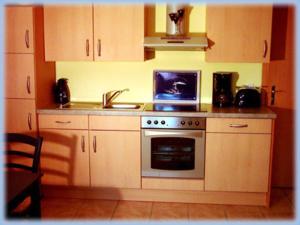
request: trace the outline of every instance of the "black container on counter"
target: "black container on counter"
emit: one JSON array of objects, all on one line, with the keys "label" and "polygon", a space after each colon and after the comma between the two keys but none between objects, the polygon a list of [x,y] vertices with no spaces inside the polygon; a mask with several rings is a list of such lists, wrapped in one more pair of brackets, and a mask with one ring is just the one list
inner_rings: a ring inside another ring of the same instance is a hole
[{"label": "black container on counter", "polygon": [[62,79],[57,80],[57,82],[54,88],[54,90],[55,102],[61,104],[65,104],[70,102],[70,91],[67,83],[68,79],[64,78],[60,78]]},{"label": "black container on counter", "polygon": [[255,88],[248,88],[244,87],[246,88],[241,88],[237,93],[235,97],[235,106],[240,107],[260,107],[261,103],[261,95],[257,89]]},{"label": "black container on counter", "polygon": [[231,106],[233,101],[232,86],[232,73],[230,72],[217,72],[213,73],[213,105],[219,107],[224,107]]}]

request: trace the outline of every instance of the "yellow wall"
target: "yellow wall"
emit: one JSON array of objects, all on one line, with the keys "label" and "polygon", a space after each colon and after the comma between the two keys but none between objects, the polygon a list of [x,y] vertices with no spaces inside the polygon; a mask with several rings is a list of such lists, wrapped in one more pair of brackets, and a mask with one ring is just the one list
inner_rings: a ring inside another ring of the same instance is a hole
[{"label": "yellow wall", "polygon": [[[152,77],[154,69],[201,70],[201,102],[206,103],[211,103],[212,89],[212,73],[218,71],[229,71],[239,73],[239,79],[236,85],[253,84],[260,87],[261,83],[262,64],[257,63],[205,63],[205,52],[181,51],[156,51],[156,58],[142,62],[56,62],[56,73],[57,79],[64,77],[69,79],[69,85],[71,93],[71,101],[92,101],[99,102],[103,93],[110,90],[129,88],[130,91],[124,93],[116,99],[116,101],[139,102],[152,102]],[[205,32],[205,6],[193,4],[190,16],[190,32]],[[156,32],[165,32],[166,16],[166,6],[162,4],[156,6]]]}]

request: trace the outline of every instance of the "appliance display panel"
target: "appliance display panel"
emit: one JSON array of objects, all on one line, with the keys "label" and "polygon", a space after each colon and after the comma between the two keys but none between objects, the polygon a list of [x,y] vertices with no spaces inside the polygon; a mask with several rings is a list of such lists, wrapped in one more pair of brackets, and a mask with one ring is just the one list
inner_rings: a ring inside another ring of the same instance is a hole
[{"label": "appliance display panel", "polygon": [[154,71],[154,101],[159,102],[199,102],[199,81],[200,71]]}]

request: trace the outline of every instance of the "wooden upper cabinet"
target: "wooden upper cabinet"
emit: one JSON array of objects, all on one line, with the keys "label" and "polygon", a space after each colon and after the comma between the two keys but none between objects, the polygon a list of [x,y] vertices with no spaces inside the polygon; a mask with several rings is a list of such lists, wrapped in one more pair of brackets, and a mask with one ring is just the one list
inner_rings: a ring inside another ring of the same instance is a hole
[{"label": "wooden upper cabinet", "polygon": [[5,89],[6,87],[5,94],[5,98],[18,98],[35,99],[35,87],[34,64],[34,54],[5,54]]},{"label": "wooden upper cabinet", "polygon": [[144,5],[140,4],[141,5],[94,5],[94,51],[95,61],[102,60],[115,60],[134,61],[144,60],[144,49],[143,45],[144,33]]},{"label": "wooden upper cabinet", "polygon": [[263,6],[244,6],[232,5],[212,6],[208,5],[206,13],[206,22],[207,36],[210,41],[210,46],[206,52],[206,61],[211,62],[242,62],[257,63],[268,62],[270,59],[271,33],[272,23],[272,6],[265,5]]},{"label": "wooden upper cabinet", "polygon": [[33,11],[32,7],[21,6],[15,7],[11,6],[7,6],[5,9],[5,43],[6,47],[5,52],[10,53],[34,53],[33,26]]},{"label": "wooden upper cabinet", "polygon": [[92,14],[93,12],[92,5],[78,6],[48,6],[44,6],[44,15],[45,37],[45,55],[46,61],[66,61],[70,60],[81,61],[89,61],[93,60],[93,21]]}]

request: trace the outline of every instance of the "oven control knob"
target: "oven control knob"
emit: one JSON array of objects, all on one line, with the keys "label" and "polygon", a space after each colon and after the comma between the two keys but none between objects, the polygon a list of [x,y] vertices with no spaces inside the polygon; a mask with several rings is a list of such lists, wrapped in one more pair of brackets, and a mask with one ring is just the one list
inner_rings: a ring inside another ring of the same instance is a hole
[{"label": "oven control knob", "polygon": [[151,120],[148,120],[147,123],[148,124],[150,125],[151,124]]},{"label": "oven control knob", "polygon": [[157,125],[158,123],[157,119],[156,121],[155,119],[154,124]]},{"label": "oven control knob", "polygon": [[181,125],[185,125],[185,121],[181,121]]},{"label": "oven control knob", "polygon": [[196,121],[195,124],[197,126],[199,126],[199,121]]},{"label": "oven control knob", "polygon": [[189,121],[188,124],[190,127],[192,125],[192,121]]},{"label": "oven control knob", "polygon": [[164,125],[165,123],[164,119],[163,121],[162,119],[161,124]]}]

